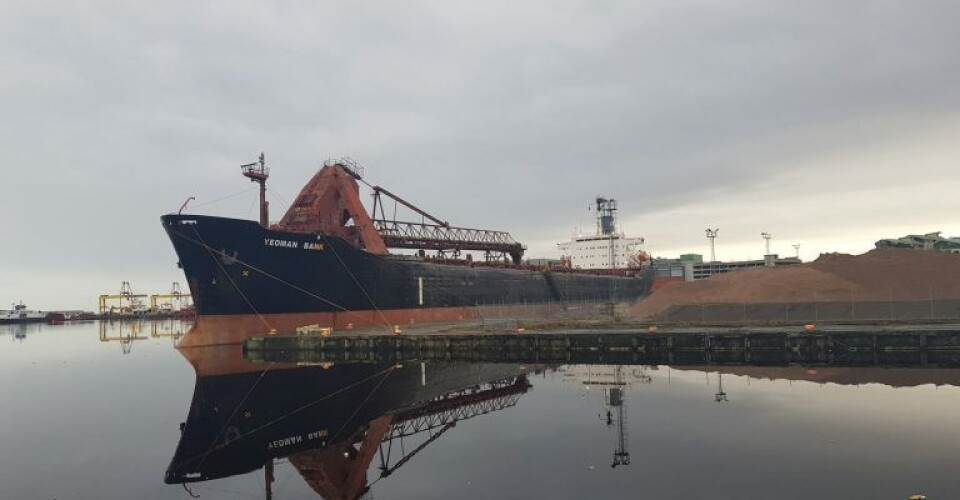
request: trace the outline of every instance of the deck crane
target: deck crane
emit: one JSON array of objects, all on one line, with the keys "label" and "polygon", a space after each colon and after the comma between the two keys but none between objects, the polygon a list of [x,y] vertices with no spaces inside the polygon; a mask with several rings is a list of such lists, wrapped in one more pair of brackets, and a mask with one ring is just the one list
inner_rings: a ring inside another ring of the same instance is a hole
[{"label": "deck crane", "polygon": [[[363,180],[364,167],[349,158],[326,160],[325,164],[304,187],[280,221],[271,227],[283,231],[310,234],[329,234],[338,236],[371,253],[381,255],[389,254],[388,248],[428,250],[438,251],[443,256],[447,251],[457,256],[463,251],[484,251],[489,259],[509,256],[514,264],[520,264],[525,247],[506,232],[453,226],[380,186],[371,186]],[[421,222],[401,221],[394,216],[387,218],[383,204],[384,198],[389,198],[421,217]],[[371,187],[374,197],[372,218],[359,199],[359,182]]]},{"label": "deck crane", "polygon": [[[350,500],[361,498],[369,492],[372,483],[368,483],[367,473],[374,458],[379,457],[379,476],[374,482],[390,475],[460,422],[481,415],[502,410],[516,405],[520,397],[530,389],[531,385],[525,374],[488,382],[444,394],[425,403],[389,412],[371,421],[346,439],[321,449],[301,452],[288,456],[289,460],[312,489],[324,498]],[[266,498],[272,498],[271,486],[274,478],[272,458],[264,467]],[[402,442],[415,436],[426,438],[418,445],[410,450]]]}]

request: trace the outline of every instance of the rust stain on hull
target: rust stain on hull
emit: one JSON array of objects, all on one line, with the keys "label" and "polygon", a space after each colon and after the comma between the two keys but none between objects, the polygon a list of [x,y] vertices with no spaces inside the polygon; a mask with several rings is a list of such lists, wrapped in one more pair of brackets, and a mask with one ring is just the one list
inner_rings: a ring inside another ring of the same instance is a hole
[{"label": "rust stain on hull", "polygon": [[179,344],[180,348],[242,344],[248,337],[268,335],[271,329],[279,333],[291,333],[298,327],[309,325],[332,328],[334,334],[357,329],[381,329],[392,333],[394,325],[402,326],[480,320],[480,309],[473,306],[465,307],[380,310],[350,311],[346,312],[290,313],[255,315],[198,315],[195,324],[181,340]]}]

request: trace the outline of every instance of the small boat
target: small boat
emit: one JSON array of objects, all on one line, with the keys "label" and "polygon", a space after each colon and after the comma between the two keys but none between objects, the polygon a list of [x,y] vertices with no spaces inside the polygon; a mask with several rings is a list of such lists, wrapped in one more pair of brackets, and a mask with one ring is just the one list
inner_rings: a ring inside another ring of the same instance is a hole
[{"label": "small boat", "polygon": [[16,323],[39,322],[46,321],[47,313],[37,310],[28,310],[26,304],[25,306],[22,301],[18,304],[13,304],[13,309],[9,310],[0,310],[0,323]]}]

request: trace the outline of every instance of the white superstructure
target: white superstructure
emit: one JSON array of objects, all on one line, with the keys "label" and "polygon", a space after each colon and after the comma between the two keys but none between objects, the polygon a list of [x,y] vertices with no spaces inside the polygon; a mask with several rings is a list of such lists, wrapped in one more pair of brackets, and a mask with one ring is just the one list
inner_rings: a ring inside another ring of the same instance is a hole
[{"label": "white superstructure", "polygon": [[642,254],[641,246],[644,242],[644,238],[629,238],[621,231],[617,231],[615,213],[617,206],[616,200],[597,197],[596,202],[597,219],[595,233],[591,235],[577,234],[569,241],[558,243],[557,245],[562,254],[562,260],[568,262],[570,267],[577,269],[621,269],[641,266],[643,260],[639,258]]},{"label": "white superstructure", "polygon": [[41,321],[45,319],[48,314],[44,312],[35,310],[28,310],[26,306],[22,302],[19,304],[14,304],[12,310],[0,310],[0,323],[21,322],[26,322]]},{"label": "white superstructure", "polygon": [[561,381],[573,383],[584,387],[599,386],[610,386],[619,385],[624,386],[645,385],[652,383],[652,377],[647,371],[657,372],[659,366],[650,366],[638,365],[622,366],[619,375],[616,369],[618,365],[561,365],[555,371],[562,376]]},{"label": "white superstructure", "polygon": [[606,237],[586,236],[580,235],[575,237],[570,241],[557,244],[564,257],[568,259],[572,268],[579,269],[607,269],[636,267],[634,257],[643,242],[643,238],[627,238],[621,233]]}]

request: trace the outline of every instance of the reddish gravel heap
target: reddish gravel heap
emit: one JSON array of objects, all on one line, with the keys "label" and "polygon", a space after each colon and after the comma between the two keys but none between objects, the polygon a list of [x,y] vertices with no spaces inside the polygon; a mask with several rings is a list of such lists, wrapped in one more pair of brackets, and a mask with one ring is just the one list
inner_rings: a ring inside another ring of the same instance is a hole
[{"label": "reddish gravel heap", "polygon": [[911,387],[929,384],[955,386],[960,386],[960,370],[949,368],[929,368],[921,369],[884,366],[880,367],[835,367],[831,366],[805,367],[734,366],[681,366],[674,365],[672,369],[709,372],[717,372],[760,379],[777,380],[802,380],[820,383],[832,383],[842,385],[881,384],[893,387]]},{"label": "reddish gravel heap", "polygon": [[673,305],[740,303],[859,301],[902,301],[960,299],[960,255],[934,251],[891,248],[874,250],[861,255],[835,254],[822,254],[816,261],[806,264],[737,271],[694,282],[677,282],[668,284],[631,308],[630,315],[639,318],[649,318],[666,311]]}]

